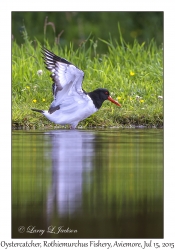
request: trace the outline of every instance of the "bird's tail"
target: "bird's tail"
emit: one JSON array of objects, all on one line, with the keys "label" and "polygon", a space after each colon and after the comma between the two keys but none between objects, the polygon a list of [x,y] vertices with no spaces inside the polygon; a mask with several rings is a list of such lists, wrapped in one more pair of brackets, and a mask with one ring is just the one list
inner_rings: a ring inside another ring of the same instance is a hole
[{"label": "bird's tail", "polygon": [[35,111],[40,113],[44,113],[44,111],[42,110],[36,109],[32,109],[30,110]]}]

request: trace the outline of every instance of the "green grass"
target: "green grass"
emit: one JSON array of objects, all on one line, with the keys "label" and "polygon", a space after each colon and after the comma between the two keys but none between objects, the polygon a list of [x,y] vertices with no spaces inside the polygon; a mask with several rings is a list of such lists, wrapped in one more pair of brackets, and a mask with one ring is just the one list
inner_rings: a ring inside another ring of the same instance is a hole
[{"label": "green grass", "polygon": [[[83,90],[90,91],[100,87],[104,87],[108,89],[112,97],[120,102],[122,107],[118,107],[108,101],[104,102],[102,108],[97,112],[85,120],[79,123],[79,127],[114,127],[112,126],[123,127],[143,126],[150,127],[163,127],[163,99],[158,96],[163,96],[163,52],[162,48],[157,47],[153,40],[148,44],[139,44],[136,39],[134,44],[130,45],[125,43],[120,36],[120,43],[116,42],[113,44],[112,39],[105,41],[99,38],[98,42],[90,39],[81,44],[78,50],[74,49],[72,44],[63,48],[58,44],[51,48],[47,42],[45,44],[46,48],[58,55],[67,59],[80,68],[85,72],[85,77],[83,83]],[[24,36],[24,44],[20,47],[13,41],[12,48],[12,122],[13,128],[38,128],[47,127],[51,128],[59,126],[52,123],[43,116],[30,110],[31,108],[48,109],[53,98],[51,88],[52,82],[49,71],[45,69],[41,52],[41,45],[36,39],[34,43],[29,40],[26,33]],[[98,54],[98,43],[105,43],[107,48],[107,54]],[[36,74],[39,69],[43,71],[42,75]]]}]

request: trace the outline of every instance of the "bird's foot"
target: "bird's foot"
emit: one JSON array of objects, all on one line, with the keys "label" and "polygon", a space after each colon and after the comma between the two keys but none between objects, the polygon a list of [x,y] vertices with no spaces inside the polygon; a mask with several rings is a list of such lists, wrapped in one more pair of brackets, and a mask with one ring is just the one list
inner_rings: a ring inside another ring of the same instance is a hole
[{"label": "bird's foot", "polygon": [[70,129],[73,130],[76,128],[72,126],[71,127],[70,125]]}]

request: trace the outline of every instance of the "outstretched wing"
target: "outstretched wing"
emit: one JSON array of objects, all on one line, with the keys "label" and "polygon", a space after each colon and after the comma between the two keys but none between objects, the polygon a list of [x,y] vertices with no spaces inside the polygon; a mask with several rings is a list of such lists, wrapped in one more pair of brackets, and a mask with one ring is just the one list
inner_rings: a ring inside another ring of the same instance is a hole
[{"label": "outstretched wing", "polygon": [[83,98],[84,98],[85,93],[82,89],[82,83],[84,76],[84,72],[76,67],[71,63],[65,59],[57,56],[45,48],[42,48],[43,58],[47,69],[52,72],[51,77],[53,81],[53,86],[52,84],[53,90],[54,100],[51,105],[49,109],[49,113],[53,113],[55,110],[59,109],[62,102],[66,100],[67,96],[73,95],[77,95]]}]

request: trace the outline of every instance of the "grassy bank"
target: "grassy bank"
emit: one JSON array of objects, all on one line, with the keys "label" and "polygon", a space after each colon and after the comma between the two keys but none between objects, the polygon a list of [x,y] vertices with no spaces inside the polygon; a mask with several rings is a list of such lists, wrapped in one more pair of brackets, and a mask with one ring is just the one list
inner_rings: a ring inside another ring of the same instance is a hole
[{"label": "grassy bank", "polygon": [[[88,92],[100,87],[104,87],[108,89],[112,97],[120,102],[123,107],[120,108],[107,101],[103,105],[101,109],[90,117],[78,124],[82,127],[110,127],[114,126],[121,127],[141,126],[152,127],[163,127],[163,52],[162,48],[158,48],[153,40],[148,44],[138,44],[136,40],[133,45],[125,44],[121,37],[120,43],[114,43],[100,39],[97,41],[89,40],[81,44],[78,50],[74,50],[72,44],[68,47],[61,48],[58,44],[51,48],[46,42],[45,46],[56,54],[67,59],[80,68],[85,72],[85,76],[83,84],[83,88]],[[50,77],[50,73],[45,68],[40,50],[41,45],[38,41],[32,42],[28,40],[27,35],[23,37],[25,41],[22,46],[18,46],[14,41],[12,45],[12,124],[13,128],[38,128],[47,127],[51,128],[59,126],[50,122],[44,117],[38,113],[32,112],[30,108],[48,109],[53,98],[51,89],[52,81]],[[108,48],[108,53],[98,55],[98,43],[105,43]]]}]

